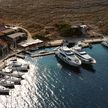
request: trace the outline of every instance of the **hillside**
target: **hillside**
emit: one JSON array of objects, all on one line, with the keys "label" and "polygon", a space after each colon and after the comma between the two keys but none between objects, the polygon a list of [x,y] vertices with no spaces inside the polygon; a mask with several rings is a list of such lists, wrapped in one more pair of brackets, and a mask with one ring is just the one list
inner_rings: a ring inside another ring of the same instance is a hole
[{"label": "hillside", "polygon": [[11,23],[20,24],[24,26],[26,28],[30,30],[30,32],[34,33],[35,32],[39,29],[40,29],[46,25],[51,25],[58,22],[59,21],[67,21],[73,23],[71,24],[76,24],[81,22],[85,22],[89,24],[93,24],[99,26],[101,31],[104,33],[107,33],[108,31],[108,13],[107,15],[108,9],[108,0],[0,0],[0,18],[1,22]]}]

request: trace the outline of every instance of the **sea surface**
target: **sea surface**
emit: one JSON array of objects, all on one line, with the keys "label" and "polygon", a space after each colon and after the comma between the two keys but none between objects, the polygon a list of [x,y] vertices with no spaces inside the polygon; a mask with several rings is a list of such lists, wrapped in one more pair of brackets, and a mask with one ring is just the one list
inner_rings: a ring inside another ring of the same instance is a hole
[{"label": "sea surface", "polygon": [[[108,48],[105,47],[99,44],[93,45],[92,49],[87,48],[85,49],[90,55],[96,59],[97,63],[93,65],[83,65],[78,69],[79,68],[74,68],[67,65],[62,62],[53,55],[44,57],[32,58],[29,56],[26,57],[26,61],[27,61],[32,64],[32,71],[30,71],[28,75],[25,76],[26,80],[22,82],[22,86],[17,86],[13,93],[12,91],[10,95],[10,96],[5,97],[5,101],[4,102],[4,97],[0,96],[0,108],[108,108]],[[53,50],[51,49],[44,49],[47,50]]]}]

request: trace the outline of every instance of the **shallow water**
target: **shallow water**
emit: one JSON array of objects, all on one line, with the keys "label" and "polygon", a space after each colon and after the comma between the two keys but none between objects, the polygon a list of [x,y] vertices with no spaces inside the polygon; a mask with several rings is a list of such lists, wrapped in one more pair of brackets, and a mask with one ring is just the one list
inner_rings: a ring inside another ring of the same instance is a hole
[{"label": "shallow water", "polygon": [[[98,44],[94,45],[92,49],[85,49],[91,56],[95,58],[97,62],[95,65],[91,66],[83,65],[78,69],[70,67],[65,64],[56,58],[54,55],[50,56],[35,58],[33,59],[27,55],[26,60],[30,62],[33,66],[31,72],[28,73],[25,78],[26,80],[22,82],[22,84],[19,88],[18,85],[12,94],[12,96],[13,97],[9,96],[8,97],[3,99],[1,95],[0,98],[0,108],[104,108],[108,108],[108,88],[107,84],[108,80],[108,48],[105,47]],[[6,102],[8,105],[7,107],[3,107],[6,106]],[[14,95],[15,92],[18,95]],[[13,103],[11,107],[11,102]]]}]

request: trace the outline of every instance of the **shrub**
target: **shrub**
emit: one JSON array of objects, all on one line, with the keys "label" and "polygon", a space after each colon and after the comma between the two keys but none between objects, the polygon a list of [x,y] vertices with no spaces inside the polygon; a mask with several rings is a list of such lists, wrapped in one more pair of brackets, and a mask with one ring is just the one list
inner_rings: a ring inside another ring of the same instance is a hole
[{"label": "shrub", "polygon": [[45,35],[41,34],[36,34],[31,37],[34,39],[39,39],[45,41],[49,41],[51,39],[49,37],[45,37]]},{"label": "shrub", "polygon": [[82,31],[81,33],[79,26],[78,28],[72,28],[70,24],[63,22],[62,23],[56,24],[55,25],[58,29],[61,35],[61,36],[68,37],[75,35],[80,36],[78,35],[82,35]]}]

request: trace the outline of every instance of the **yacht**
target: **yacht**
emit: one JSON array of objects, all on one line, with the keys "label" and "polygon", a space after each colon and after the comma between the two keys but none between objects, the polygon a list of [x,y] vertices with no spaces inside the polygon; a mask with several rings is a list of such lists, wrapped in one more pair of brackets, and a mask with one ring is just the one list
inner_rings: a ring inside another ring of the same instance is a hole
[{"label": "yacht", "polygon": [[55,53],[57,56],[58,57],[63,61],[71,66],[75,66],[76,67],[81,65],[81,60],[74,54],[72,50],[71,50],[66,46],[61,46],[63,47],[59,47],[55,52]]},{"label": "yacht", "polygon": [[102,42],[102,46],[103,45],[107,47],[108,47],[108,40],[106,40]]},{"label": "yacht", "polygon": [[88,52],[84,51],[81,47],[74,47],[70,49],[73,50],[75,54],[82,62],[82,63],[87,64],[95,64],[96,62],[97,61],[88,54],[86,53]]}]

